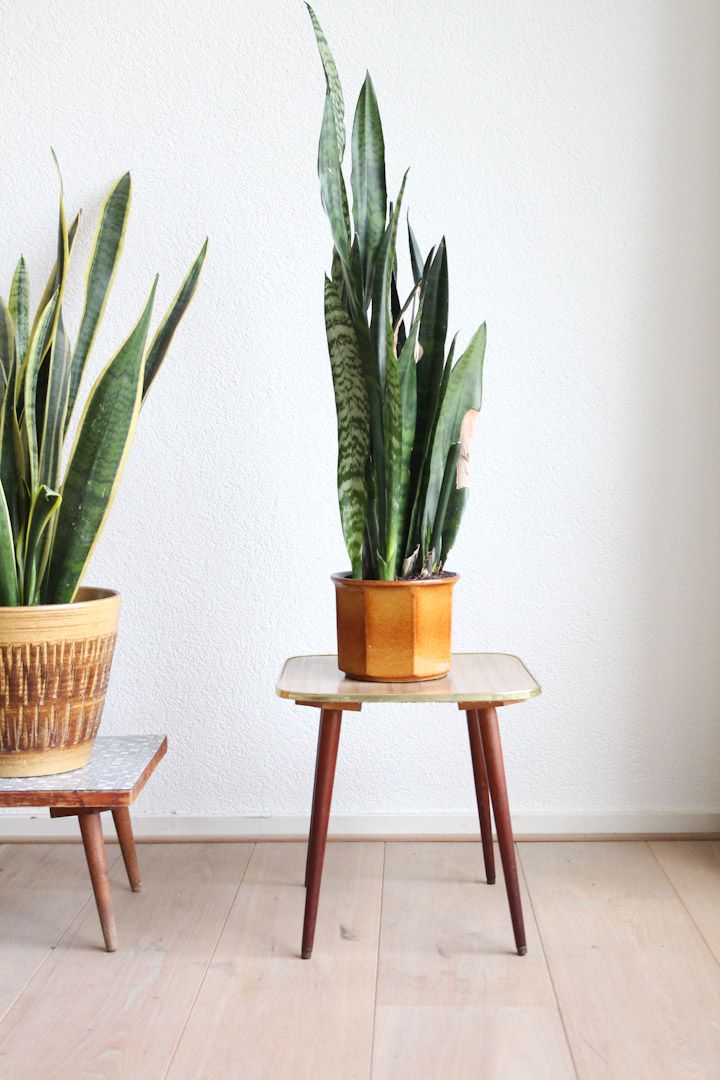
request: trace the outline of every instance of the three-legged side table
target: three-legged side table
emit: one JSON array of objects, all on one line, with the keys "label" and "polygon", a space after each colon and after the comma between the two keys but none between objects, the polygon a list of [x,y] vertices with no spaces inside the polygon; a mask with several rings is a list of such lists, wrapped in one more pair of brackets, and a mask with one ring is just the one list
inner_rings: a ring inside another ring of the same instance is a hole
[{"label": "three-legged side table", "polygon": [[70,772],[38,777],[0,779],[0,806],[48,807],[52,818],[77,815],[106,950],[111,952],[117,949],[117,933],[110,889],[103,832],[100,815],[107,810],[112,814],[130,886],[134,893],[140,890],[141,880],[129,808],[168,749],[166,736],[98,737],[91,760],[86,766]]},{"label": "three-legged side table", "polygon": [[328,655],[293,657],[286,662],[276,688],[278,696],[321,709],[306,870],[306,898],[301,957],[309,958],[312,954],[335,770],[343,712],[359,712],[364,704],[379,702],[409,703],[454,702],[466,714],[487,883],[495,883],[491,811],[492,806],[517,952],[523,956],[527,950],[501,742],[496,708],[539,695],[542,689],[518,658],[509,654],[463,653],[454,655],[450,673],[440,680],[412,683],[382,683],[351,681],[337,667],[337,656]]}]

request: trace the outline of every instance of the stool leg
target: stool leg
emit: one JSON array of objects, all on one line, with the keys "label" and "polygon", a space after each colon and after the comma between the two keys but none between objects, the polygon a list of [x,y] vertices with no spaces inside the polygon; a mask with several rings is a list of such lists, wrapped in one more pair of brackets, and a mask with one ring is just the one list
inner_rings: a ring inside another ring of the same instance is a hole
[{"label": "stool leg", "polygon": [[305,886],[307,889],[308,883],[311,858],[312,839],[314,832],[315,803],[317,788],[317,781],[320,752],[322,726],[319,725],[316,755],[315,770],[312,799],[308,843],[307,850],[305,876]]},{"label": "stool leg", "polygon": [[494,855],[488,781],[481,736],[478,715],[474,710],[467,710],[466,714],[480,827],[487,884],[494,884],[496,879],[494,861]]},{"label": "stool leg", "polygon": [[525,955],[527,950],[511,821],[510,816],[501,741],[495,708],[484,708],[477,711],[500,851],[517,951],[519,955]]},{"label": "stool leg", "polygon": [[117,949],[117,933],[112,904],[101,819],[99,810],[85,812],[81,812],[78,817],[85,852],[106,948],[109,953]]},{"label": "stool leg", "polygon": [[132,892],[138,892],[141,888],[141,876],[129,811],[128,807],[119,807],[112,810],[113,819],[130,885]]},{"label": "stool leg", "polygon": [[321,714],[314,800],[308,858],[308,875],[301,955],[303,959],[309,958],[312,953],[331,802],[342,715],[342,710],[322,709]]}]

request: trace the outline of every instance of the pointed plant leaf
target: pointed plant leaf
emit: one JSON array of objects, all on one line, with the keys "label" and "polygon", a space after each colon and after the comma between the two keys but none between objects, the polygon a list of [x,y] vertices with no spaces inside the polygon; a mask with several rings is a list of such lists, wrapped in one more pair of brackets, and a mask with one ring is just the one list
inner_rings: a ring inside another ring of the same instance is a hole
[{"label": "pointed plant leaf", "polygon": [[381,120],[371,78],[367,73],[356,107],[352,132],[352,162],[351,183],[353,195],[353,215],[363,271],[363,287],[365,297],[370,300],[372,272],[375,257],[385,229],[387,209],[385,170],[385,152]]},{"label": "pointed plant leaf", "polygon": [[28,521],[26,539],[23,549],[23,559],[24,565],[22,602],[27,605],[38,603],[38,568],[42,552],[41,543],[49,523],[61,504],[61,494],[42,484],[38,489],[33,500]]},{"label": "pointed plant leaf", "polygon": [[408,218],[408,236],[411,264],[412,272],[415,285],[419,284],[423,277],[423,273],[424,261],[418,244]]},{"label": "pointed plant leaf", "polygon": [[83,372],[100,324],[115,275],[122,250],[128,217],[131,195],[131,176],[127,172],[117,181],[108,194],[103,205],[85,276],[85,302],[72,359],[65,425],[66,432],[69,425]]},{"label": "pointed plant leaf", "polygon": [[59,510],[43,599],[49,603],[63,603],[72,601],[113,502],[131,443],[140,407],[143,381],[144,354],[153,302],[157,283],[155,279],[145,308],[130,335],[100,375],[88,399],[78,430],[62,488],[63,500]]},{"label": "pointed plant leaf", "polygon": [[25,366],[24,379],[24,428],[28,457],[30,494],[33,495],[38,485],[38,439],[36,406],[38,377],[40,366],[51,339],[59,302],[59,290],[56,289],[41,316],[32,337]]},{"label": "pointed plant leaf", "polygon": [[19,521],[19,507],[18,503],[20,478],[23,473],[22,462],[18,462],[17,451],[20,444],[18,427],[15,409],[17,360],[12,338],[12,323],[8,312],[0,299],[0,359],[3,369],[7,374],[4,384],[3,400],[0,415],[0,482],[4,490],[14,536],[17,536]]},{"label": "pointed plant leaf", "polygon": [[0,606],[16,606],[18,601],[17,578],[13,532],[4,490],[0,484]]},{"label": "pointed plant leaf", "polygon": [[206,255],[208,243],[207,237],[204,244],[182,283],[168,310],[164,316],[153,338],[148,350],[144,369],[143,402],[163,361],[175,332],[196,290]]},{"label": "pointed plant leaf", "polygon": [[451,494],[456,486],[456,480],[457,464],[460,451],[460,443],[458,442],[450,445],[447,456],[434,518],[430,546],[436,555],[440,555],[442,548],[442,542],[446,515]]},{"label": "pointed plant leaf", "polygon": [[353,577],[362,578],[362,552],[366,523],[367,495],[366,472],[369,450],[369,408],[360,352],[353,324],[342,300],[341,279],[325,279],[325,321],[336,403],[338,434],[337,488],[343,532],[351,564]]},{"label": "pointed plant leaf", "polygon": [[19,365],[22,366],[27,351],[29,334],[29,277],[24,259],[21,255],[13,277],[9,298],[9,312],[15,328],[15,345]]},{"label": "pointed plant leaf", "polygon": [[[335,124],[331,98],[328,92],[326,96],[318,153],[318,173],[320,181],[322,203],[330,223],[333,241],[340,258],[346,276],[350,266],[350,227],[345,186],[338,155],[335,134]],[[353,295],[356,283],[352,283]]]},{"label": "pointed plant leaf", "polygon": [[451,371],[447,384],[447,388],[438,419],[431,452],[429,475],[424,514],[424,526],[432,528],[437,512],[448,453],[452,444],[459,443],[464,416],[471,410],[479,410],[481,405],[483,368],[486,339],[486,325],[482,324]]},{"label": "pointed plant leaf", "polygon": [[338,160],[340,164],[343,160],[345,145],[344,110],[344,101],[340,82],[335,62],[323,31],[312,7],[306,4],[313,27],[317,45],[326,78],[327,94],[330,100],[333,119],[333,128],[335,132]]},{"label": "pointed plant leaf", "polygon": [[[58,276],[58,264],[56,262],[46,283],[44,291],[37,309],[30,334],[30,338],[36,328],[39,318],[50,299],[57,286]],[[76,236],[81,214],[78,212],[69,227],[67,232],[68,240],[68,259],[72,251],[74,240]]]},{"label": "pointed plant leaf", "polygon": [[394,351],[391,293],[391,279],[396,256],[396,240],[399,217],[408,174],[405,172],[398,197],[389,223],[384,233],[377,255],[377,261],[373,286],[371,335],[377,358],[378,374],[381,387],[384,385],[385,369],[389,353]]},{"label": "pointed plant leaf", "polygon": [[61,312],[58,321],[55,335],[51,348],[48,373],[47,398],[40,452],[39,475],[43,482],[53,488],[57,485],[60,456],[64,435],[64,426],[68,400],[71,349],[70,342],[66,334]]}]

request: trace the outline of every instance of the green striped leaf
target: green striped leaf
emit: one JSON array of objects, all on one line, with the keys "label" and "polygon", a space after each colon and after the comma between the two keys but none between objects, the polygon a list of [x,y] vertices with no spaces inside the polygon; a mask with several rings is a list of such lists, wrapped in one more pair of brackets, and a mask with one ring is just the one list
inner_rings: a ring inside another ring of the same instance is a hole
[{"label": "green striped leaf", "polygon": [[59,303],[59,292],[57,288],[41,315],[29,346],[23,381],[24,385],[24,428],[28,457],[28,474],[30,494],[33,495],[38,485],[38,465],[37,390],[39,369],[46,351],[50,345]]},{"label": "green striped leaf", "polygon": [[378,271],[375,276],[373,303],[374,340],[381,366],[381,383],[384,387],[383,416],[385,463],[385,482],[387,494],[383,576],[394,579],[399,556],[399,539],[403,523],[408,479],[407,471],[403,471],[403,421],[400,380],[393,330],[391,296],[392,269],[395,263],[397,231],[406,181],[406,173],[387,229],[378,254]]},{"label": "green striped leaf", "polygon": [[18,602],[17,576],[13,532],[4,490],[0,484],[0,606],[16,606]]},{"label": "green striped leaf", "polygon": [[326,78],[327,94],[330,100],[336,141],[338,162],[342,162],[345,148],[344,101],[340,82],[335,62],[323,31],[312,7],[306,4],[314,30],[317,45]]},{"label": "green striped leaf", "polygon": [[446,564],[448,555],[455,543],[462,518],[468,499],[469,488],[455,486],[451,493],[442,529],[442,540],[440,562],[443,569]]},{"label": "green striped leaf", "polygon": [[207,237],[204,244],[182,283],[168,310],[160,323],[148,350],[144,369],[143,402],[164,359],[174,334],[196,290],[206,255],[208,243]]},{"label": "green striped leaf", "polygon": [[408,237],[412,272],[415,286],[422,280],[423,276],[424,261],[418,244],[408,218]]},{"label": "green striped leaf", "polygon": [[450,373],[444,398],[438,419],[431,452],[428,485],[425,502],[424,521],[426,527],[431,526],[436,517],[448,453],[451,445],[460,441],[462,422],[468,412],[479,410],[481,405],[483,368],[486,339],[486,325],[483,323],[471,340],[467,348]]},{"label": "green striped leaf", "polygon": [[23,364],[27,351],[29,335],[29,277],[24,259],[21,256],[14,273],[9,298],[9,312],[15,328],[15,346],[19,366]]},{"label": "green striped leaf", "polygon": [[[30,334],[31,338],[36,327],[43,310],[44,310],[57,286],[58,278],[58,263],[56,262],[46,283],[44,291],[37,309],[35,317]],[[73,245],[77,232],[81,215],[78,211],[67,232],[68,240],[68,259],[72,251]]]},{"label": "green striped leaf", "polygon": [[338,496],[343,533],[354,577],[361,578],[363,574],[362,553],[366,524],[367,497],[366,472],[369,450],[369,408],[360,352],[352,321],[345,308],[342,298],[342,286],[340,276],[331,279],[326,278],[324,292],[326,329],[335,395],[338,432],[338,455],[337,476]]},{"label": "green striped leaf", "polygon": [[131,174],[125,173],[110,190],[104,203],[95,236],[85,277],[85,301],[71,366],[65,429],[69,426],[83,372],[100,324],[115,275],[123,245],[131,197]]},{"label": "green striped leaf", "polygon": [[67,409],[71,360],[71,346],[65,330],[61,312],[60,314],[50,352],[47,386],[47,402],[45,410],[43,432],[40,448],[39,476],[45,484],[52,488],[57,485],[60,456],[64,435],[64,423]]},{"label": "green striped leaf", "polygon": [[31,605],[38,603],[38,571],[42,550],[42,542],[49,523],[61,504],[61,494],[41,484],[32,502],[23,552],[24,570],[22,588],[22,603]]},{"label": "green striped leaf", "polygon": [[[456,489],[456,480],[457,466],[460,449],[460,442],[452,443],[448,451],[433,524],[430,545],[430,549],[435,555],[436,560],[440,560],[443,544],[445,520],[452,491]],[[439,565],[433,566],[433,570],[439,569]]]},{"label": "green striped leaf", "polygon": [[17,360],[12,338],[12,325],[10,315],[0,299],[0,359],[5,377],[2,406],[0,410],[0,479],[5,495],[13,530],[13,536],[17,536],[19,525],[19,484],[23,471],[22,462],[18,463],[17,451],[20,446],[19,432],[15,409]]},{"label": "green striped leaf", "polygon": [[58,515],[44,598],[47,603],[62,603],[72,601],[113,502],[131,443],[141,403],[145,348],[157,280],[156,278],[145,307],[133,331],[100,375],[91,392],[80,423],[62,489],[63,500]]},{"label": "green striped leaf", "polygon": [[[320,181],[322,203],[330,223],[333,241],[342,263],[344,272],[347,278],[350,265],[350,227],[346,192],[336,145],[335,124],[331,98],[329,92],[326,96],[318,153],[318,173]],[[354,294],[354,283],[350,283]]]},{"label": "green striped leaf", "polygon": [[382,126],[374,89],[369,73],[367,73],[356,107],[352,133],[352,161],[351,184],[353,195],[353,215],[359,246],[363,278],[364,297],[368,303],[370,298],[373,265],[385,228],[387,212],[387,202],[385,172],[385,153]]},{"label": "green striped leaf", "polygon": [[371,336],[377,359],[378,375],[381,387],[384,385],[385,369],[389,352],[395,355],[394,348],[391,296],[391,280],[396,257],[396,242],[399,217],[408,174],[405,172],[398,197],[389,223],[384,233],[377,255],[373,286]]}]

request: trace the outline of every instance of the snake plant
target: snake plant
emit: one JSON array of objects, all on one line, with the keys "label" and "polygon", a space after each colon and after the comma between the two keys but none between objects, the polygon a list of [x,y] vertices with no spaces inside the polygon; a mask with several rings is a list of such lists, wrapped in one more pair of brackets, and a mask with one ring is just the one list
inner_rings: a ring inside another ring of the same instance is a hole
[{"label": "snake plant", "polygon": [[318,158],[322,204],[329,219],[333,244],[332,268],[324,286],[325,320],[335,395],[338,426],[338,494],[343,532],[354,578],[389,580],[438,575],[447,561],[468,496],[468,447],[481,399],[486,327],[482,324],[456,362],[454,338],[446,352],[448,313],[448,269],[445,239],[424,256],[408,223],[409,258],[413,284],[404,300],[399,291],[396,250],[407,172],[394,204],[387,200],[383,131],[372,81],[367,74],[358,99],[351,133],[351,216],[342,166],[346,142],[343,93],[333,57],[315,12],[308,6],[327,83]]},{"label": "snake plant", "polygon": [[64,323],[62,304],[80,214],[67,225],[61,181],[56,261],[32,321],[30,317],[29,278],[25,261],[21,256],[12,280],[8,306],[0,299],[0,359],[2,402],[0,410],[0,604],[6,606],[72,602],[108,514],[119,483],[142,404],[166,354],[170,341],[196,288],[208,245],[206,240],[152,339],[148,340],[157,276],[134,328],[96,380],[88,396],[65,469],[62,450],[77,401],[82,378],[106,306],[123,245],[131,199],[131,178],[126,172],[111,189],[103,205],[85,276],[84,306],[74,344]]}]

